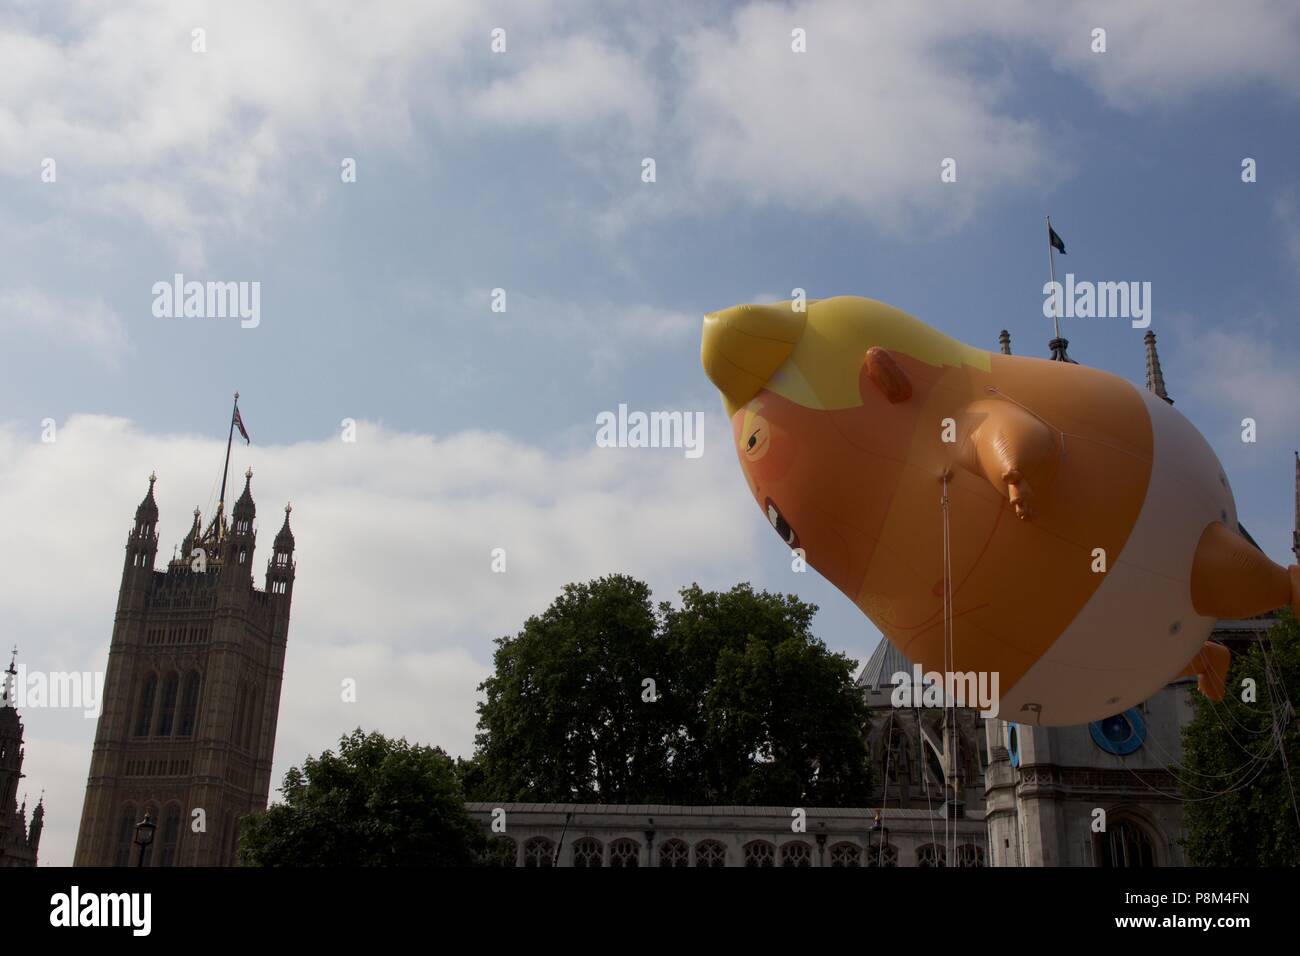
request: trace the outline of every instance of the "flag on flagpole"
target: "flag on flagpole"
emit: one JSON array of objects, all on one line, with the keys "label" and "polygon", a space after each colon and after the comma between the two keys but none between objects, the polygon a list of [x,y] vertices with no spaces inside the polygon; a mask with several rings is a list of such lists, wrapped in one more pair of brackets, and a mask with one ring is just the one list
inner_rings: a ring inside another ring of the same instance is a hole
[{"label": "flag on flagpole", "polygon": [[1049,244],[1063,255],[1067,253],[1062,239],[1049,224]]},{"label": "flag on flagpole", "polygon": [[233,422],[240,432],[247,444],[251,444],[251,440],[242,420],[241,415],[236,405],[234,412]]}]

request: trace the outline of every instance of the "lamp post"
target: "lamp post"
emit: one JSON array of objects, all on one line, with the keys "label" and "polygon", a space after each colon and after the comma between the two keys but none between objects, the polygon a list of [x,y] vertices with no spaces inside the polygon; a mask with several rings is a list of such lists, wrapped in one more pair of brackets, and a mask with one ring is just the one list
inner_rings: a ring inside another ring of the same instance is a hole
[{"label": "lamp post", "polygon": [[156,827],[150,814],[146,812],[145,817],[135,826],[135,837],[134,841],[140,848],[137,864],[137,867],[143,867],[146,850],[153,843]]}]

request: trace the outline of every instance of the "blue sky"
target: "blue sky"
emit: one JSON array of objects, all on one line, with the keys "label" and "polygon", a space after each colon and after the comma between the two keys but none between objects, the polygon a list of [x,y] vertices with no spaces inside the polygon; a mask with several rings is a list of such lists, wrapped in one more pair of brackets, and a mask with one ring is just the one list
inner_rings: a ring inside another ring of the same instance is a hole
[{"label": "blue sky", "polygon": [[[1300,11],[1291,3],[1077,4],[1062,12],[1015,1],[981,13],[959,3],[651,4],[382,3],[363,14],[326,3],[263,10],[256,4],[16,4],[0,16],[0,332],[3,336],[0,493],[16,544],[0,586],[0,605],[31,668],[99,669],[107,656],[122,534],[156,467],[164,546],[180,539],[194,504],[210,509],[233,389],[255,443],[234,453],[237,472],[252,464],[263,533],[292,498],[300,566],[274,776],[357,723],[466,751],[473,729],[473,689],[490,662],[491,641],[543,607],[563,582],[617,569],[645,577],[662,598],[692,579],[719,588],[745,578],[819,603],[818,631],[833,647],[865,660],[877,631],[815,574],[797,575],[747,494],[698,355],[701,313],[756,298],[861,294],[886,301],[965,341],[991,349],[1005,327],[1017,354],[1045,355],[1051,323],[1042,317],[1047,213],[1068,245],[1057,271],[1096,281],[1149,280],[1167,389],[1224,460],[1247,528],[1275,560],[1287,561],[1293,515],[1292,450],[1300,444],[1300,346],[1294,302],[1300,289]],[[94,722],[39,710],[27,714],[29,785],[48,790],[47,862],[69,862]],[[595,449],[595,415],[619,406],[707,412],[704,458],[663,450]],[[151,286],[179,272],[192,279],[261,282],[261,323],[153,317]],[[1142,332],[1117,319],[1078,319],[1064,326],[1073,358],[1142,382]],[[368,675],[376,692],[343,706],[334,691],[340,676]],[[501,544],[515,556],[503,581],[487,574],[487,549]],[[360,422],[356,445],[339,442],[341,419]],[[1258,420],[1259,442],[1241,443],[1240,420]],[[957,183],[939,182],[944,157],[957,159]],[[490,52],[492,28],[507,29],[507,52]],[[357,183],[340,182],[343,158],[357,159]],[[1258,182],[1241,182],[1242,158],[1257,160]],[[507,290],[507,313],[488,310],[495,287]],[[40,443],[44,418],[59,424],[58,442]],[[1107,52],[1092,53],[1092,28],[1107,29]],[[807,30],[807,53],[790,51],[794,28]],[[642,158],[655,158],[657,182],[641,182]],[[56,159],[57,182],[41,182],[43,158]],[[192,29],[206,29],[206,53],[192,51]]]}]

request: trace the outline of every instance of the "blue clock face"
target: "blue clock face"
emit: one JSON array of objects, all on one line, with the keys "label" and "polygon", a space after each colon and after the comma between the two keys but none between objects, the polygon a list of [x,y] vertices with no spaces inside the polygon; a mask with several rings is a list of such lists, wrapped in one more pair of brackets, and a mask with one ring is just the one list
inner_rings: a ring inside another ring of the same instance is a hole
[{"label": "blue clock face", "polygon": [[1007,747],[1011,765],[1016,768],[1020,767],[1019,737],[1017,725],[1013,723],[1008,723],[1008,740]]},{"label": "blue clock face", "polygon": [[1140,713],[1135,709],[1131,708],[1121,713],[1089,724],[1089,730],[1095,744],[1104,751],[1119,756],[1131,754],[1140,748],[1145,740],[1146,732],[1145,723]]}]

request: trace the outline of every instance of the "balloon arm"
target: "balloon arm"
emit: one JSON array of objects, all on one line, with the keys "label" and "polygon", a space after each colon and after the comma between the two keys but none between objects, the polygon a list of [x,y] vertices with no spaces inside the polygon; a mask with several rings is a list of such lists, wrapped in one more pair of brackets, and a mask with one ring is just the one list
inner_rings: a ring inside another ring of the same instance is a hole
[{"label": "balloon arm", "polygon": [[1006,401],[986,399],[971,403],[963,420],[974,424],[963,447],[960,462],[968,471],[989,481],[998,492],[1006,495],[1018,517],[1025,521],[1034,518],[1034,500],[1043,496],[1050,486],[1060,457],[1060,439],[1055,430],[1021,406]]},{"label": "balloon arm", "polygon": [[1223,645],[1207,641],[1189,664],[1176,676],[1180,678],[1185,677],[1198,677],[1198,690],[1209,699],[1222,702],[1226,688],[1226,681],[1231,662],[1231,654]]}]

